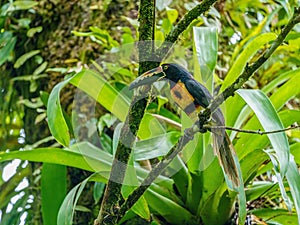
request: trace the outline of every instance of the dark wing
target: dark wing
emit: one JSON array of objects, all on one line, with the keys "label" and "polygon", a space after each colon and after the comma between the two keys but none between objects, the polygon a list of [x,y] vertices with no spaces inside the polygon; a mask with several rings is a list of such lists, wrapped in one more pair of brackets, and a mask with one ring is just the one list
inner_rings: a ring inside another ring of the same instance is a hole
[{"label": "dark wing", "polygon": [[[205,108],[208,107],[209,104],[213,99],[212,95],[210,93],[207,88],[195,80],[196,79],[191,78],[186,80],[185,83],[186,88],[189,92],[194,98],[195,100],[195,104],[197,104]],[[218,108],[212,115],[213,120],[218,124],[216,125],[224,125],[224,117],[220,109]]]},{"label": "dark wing", "polygon": [[206,87],[205,87],[194,79],[192,78],[190,79],[188,79],[184,82],[186,87],[190,94],[194,97],[195,101],[195,103],[205,108],[207,107],[212,99],[212,97]]}]

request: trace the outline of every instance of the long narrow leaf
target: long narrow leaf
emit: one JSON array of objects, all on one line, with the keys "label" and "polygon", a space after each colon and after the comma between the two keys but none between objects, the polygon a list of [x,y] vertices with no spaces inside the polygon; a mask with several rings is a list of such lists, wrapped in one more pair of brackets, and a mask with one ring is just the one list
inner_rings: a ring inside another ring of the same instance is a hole
[{"label": "long narrow leaf", "polygon": [[66,167],[64,166],[54,164],[44,163],[42,170],[41,189],[42,205],[43,225],[51,225],[56,224],[58,213],[60,206],[64,199],[67,191],[67,180]]},{"label": "long narrow leaf", "polygon": [[290,156],[290,161],[288,170],[286,176],[294,202],[297,213],[298,219],[298,224],[300,224],[300,176],[298,167],[294,160],[294,158],[291,154]]},{"label": "long narrow leaf", "polygon": [[[271,95],[270,99],[275,109],[279,111],[285,103],[296,95],[300,93],[300,85],[298,85],[300,81],[300,73],[295,73],[293,77],[288,81],[277,89],[276,92]],[[239,138],[236,142],[235,146],[239,157],[241,159],[255,149],[262,149],[266,147],[269,142],[265,135],[261,136],[254,135],[250,134],[239,134]],[[257,130],[262,128],[259,122],[256,117],[252,117],[252,118],[247,120],[246,124],[242,129],[248,129]],[[286,126],[290,125],[297,121],[291,117],[286,121]],[[235,108],[235,105],[230,106]]]},{"label": "long narrow leaf", "polygon": [[[207,80],[212,78],[213,77],[213,73],[217,62],[218,46],[218,39],[217,28],[215,27],[193,27],[193,32],[195,47],[195,51],[198,61],[198,63],[200,67],[202,81],[206,83]],[[211,90],[212,86],[211,87],[212,81],[210,85],[209,83],[209,90]]]},{"label": "long narrow leaf", "polygon": [[58,225],[71,225],[73,224],[73,220],[75,209],[75,207],[80,196],[85,186],[90,179],[93,175],[92,175],[86,179],[82,182],[75,186],[68,194],[64,200],[62,204],[58,213],[57,222]]},{"label": "long narrow leaf", "polygon": [[49,97],[47,107],[47,112],[49,128],[51,133],[55,138],[58,142],[64,146],[68,146],[70,142],[70,136],[69,129],[65,120],[60,102],[60,92],[63,87],[67,85],[72,78],[73,77],[70,77],[62,82],[58,83],[53,89]]},{"label": "long narrow leaf", "polygon": [[[277,113],[268,97],[262,92],[258,90],[238,90],[237,92],[247,103],[252,109],[255,113],[263,128],[267,131],[283,129],[283,125]],[[272,134],[268,134],[268,137],[277,155],[280,167],[280,173],[283,177],[287,170],[289,161],[289,146],[286,134],[281,132],[281,133]]]}]

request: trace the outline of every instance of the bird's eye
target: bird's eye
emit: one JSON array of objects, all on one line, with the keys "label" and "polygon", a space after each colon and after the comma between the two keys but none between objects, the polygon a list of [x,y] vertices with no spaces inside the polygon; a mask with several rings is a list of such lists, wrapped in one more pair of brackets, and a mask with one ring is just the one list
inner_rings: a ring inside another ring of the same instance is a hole
[{"label": "bird's eye", "polygon": [[166,66],[165,64],[163,67],[163,70],[167,70],[168,68],[167,64]]}]

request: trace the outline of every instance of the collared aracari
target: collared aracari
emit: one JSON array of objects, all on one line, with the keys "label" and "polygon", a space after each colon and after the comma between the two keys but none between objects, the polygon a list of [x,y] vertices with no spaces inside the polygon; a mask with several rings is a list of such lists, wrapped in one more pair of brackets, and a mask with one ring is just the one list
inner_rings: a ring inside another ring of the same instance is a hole
[{"label": "collared aracari", "polygon": [[[198,118],[198,114],[200,111],[201,107],[206,108],[213,99],[213,98],[208,89],[194,79],[192,75],[184,68],[174,63],[166,63],[154,69],[147,71],[131,83],[129,88],[132,89],[144,85],[153,83],[156,81],[164,79],[169,82],[171,95],[178,106],[191,118],[196,122]],[[214,138],[214,149],[215,153],[218,157],[221,166],[224,172],[232,183],[234,188],[239,186],[238,171],[234,161],[235,151],[231,142],[225,130],[223,129],[215,129],[211,129]],[[219,108],[214,112],[212,114],[212,124],[219,126],[225,126],[224,116]]]}]

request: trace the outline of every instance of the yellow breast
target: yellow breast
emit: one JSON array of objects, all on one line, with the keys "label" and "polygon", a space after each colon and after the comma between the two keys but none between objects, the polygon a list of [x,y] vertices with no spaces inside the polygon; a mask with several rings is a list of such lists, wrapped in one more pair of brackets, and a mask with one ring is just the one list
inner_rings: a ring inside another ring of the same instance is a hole
[{"label": "yellow breast", "polygon": [[171,95],[174,100],[179,107],[183,110],[184,110],[187,115],[195,121],[197,119],[197,115],[199,111],[198,107],[194,104],[194,99],[193,97],[188,91],[185,87],[185,85],[180,81],[175,84],[175,85],[171,90]]}]

